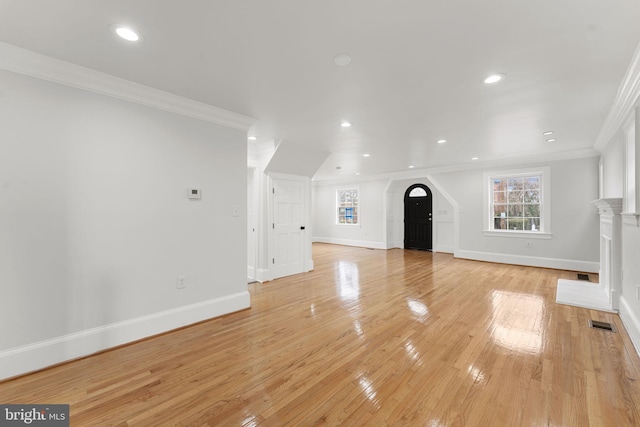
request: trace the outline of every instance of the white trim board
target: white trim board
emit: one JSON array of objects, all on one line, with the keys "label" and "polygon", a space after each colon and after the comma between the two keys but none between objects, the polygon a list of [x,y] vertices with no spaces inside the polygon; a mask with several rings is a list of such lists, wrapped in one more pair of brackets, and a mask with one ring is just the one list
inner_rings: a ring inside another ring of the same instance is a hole
[{"label": "white trim board", "polygon": [[273,280],[273,278],[270,273],[269,269],[265,269],[257,268],[256,273],[255,280],[261,283],[267,282]]},{"label": "white trim board", "polygon": [[454,254],[454,247],[450,245],[439,245],[435,248],[434,248],[433,252],[441,253],[445,253]]},{"label": "white trim board", "polygon": [[398,172],[383,173],[372,176],[354,176],[347,179],[343,178],[313,178],[314,185],[336,185],[360,182],[385,180],[398,181],[426,178],[433,182],[430,177],[434,174],[441,173],[494,168],[510,168],[533,165],[563,160],[579,159],[600,156],[600,152],[592,148],[585,148],[576,150],[525,156],[499,159],[488,161],[480,161],[469,163],[429,167]]},{"label": "white trim board", "polygon": [[618,312],[611,307],[608,293],[597,283],[576,280],[558,279],[556,291],[556,303],[560,304],[616,313]]},{"label": "white trim board", "polygon": [[600,152],[604,150],[614,136],[623,125],[625,119],[629,116],[640,96],[640,43],[636,49],[625,75],[618,89],[617,95],[601,130],[597,138],[594,148]]},{"label": "white trim board", "polygon": [[599,273],[599,262],[593,262],[577,260],[572,260],[552,258],[526,256],[484,252],[463,250],[459,250],[454,253],[455,258],[460,258],[480,261],[538,267],[584,272],[595,273]]},{"label": "white trim board", "polygon": [[166,92],[84,67],[43,55],[5,43],[0,42],[0,69],[79,89],[136,103],[157,109],[182,115],[223,126],[246,131],[255,123],[255,119],[210,105]]},{"label": "white trim board", "polygon": [[12,377],[45,368],[49,366],[86,356],[111,348],[219,316],[245,309],[250,307],[250,294],[246,291],[238,293],[127,320],[106,325],[11,349],[0,352],[0,380]]},{"label": "white trim board", "polygon": [[384,242],[366,241],[355,240],[325,237],[313,237],[311,241],[319,243],[324,243],[348,246],[361,247],[376,249],[382,249],[386,250],[388,248]]},{"label": "white trim board", "polygon": [[640,356],[640,320],[634,313],[626,299],[624,295],[622,295],[619,300],[620,304],[619,311],[619,315],[626,330],[635,348],[637,354]]}]

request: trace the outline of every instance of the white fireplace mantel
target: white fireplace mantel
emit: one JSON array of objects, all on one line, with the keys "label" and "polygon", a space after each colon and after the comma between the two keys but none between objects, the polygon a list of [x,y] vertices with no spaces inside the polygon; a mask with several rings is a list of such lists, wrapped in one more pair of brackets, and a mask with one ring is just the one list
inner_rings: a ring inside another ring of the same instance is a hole
[{"label": "white fireplace mantel", "polygon": [[623,198],[602,198],[592,201],[598,209],[600,215],[617,215],[621,214],[623,206]]},{"label": "white fireplace mantel", "polygon": [[619,307],[619,298],[621,290],[621,262],[622,258],[621,247],[621,214],[624,201],[620,198],[603,198],[591,202],[597,206],[600,217],[600,246],[599,250],[600,260],[599,283],[595,283],[573,280],[558,279],[556,302],[563,304],[571,305],[613,312],[617,312]]}]

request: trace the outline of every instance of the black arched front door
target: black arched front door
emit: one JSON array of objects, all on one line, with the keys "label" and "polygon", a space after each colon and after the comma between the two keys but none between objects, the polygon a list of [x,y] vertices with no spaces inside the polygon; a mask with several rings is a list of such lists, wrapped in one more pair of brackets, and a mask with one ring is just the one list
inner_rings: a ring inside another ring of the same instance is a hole
[{"label": "black arched front door", "polygon": [[406,189],[404,200],[404,217],[405,229],[404,248],[409,249],[432,250],[432,194],[429,188],[422,184],[415,184]]}]

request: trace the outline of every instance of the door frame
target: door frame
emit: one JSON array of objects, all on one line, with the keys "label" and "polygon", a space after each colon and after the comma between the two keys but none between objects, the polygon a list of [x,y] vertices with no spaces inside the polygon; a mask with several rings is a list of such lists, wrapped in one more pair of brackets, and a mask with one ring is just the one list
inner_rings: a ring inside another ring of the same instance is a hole
[{"label": "door frame", "polygon": [[312,238],[311,215],[311,181],[310,177],[277,173],[267,173],[267,179],[268,203],[267,207],[268,229],[267,262],[270,280],[274,278],[274,267],[272,260],[275,255],[275,231],[273,227],[275,219],[275,199],[273,191],[274,185],[274,181],[279,179],[286,180],[303,182],[304,186],[303,219],[305,226],[302,260],[302,271],[307,272],[313,270],[313,265],[311,247]]},{"label": "door frame", "polygon": [[403,249],[406,249],[407,233],[406,221],[407,219],[407,201],[411,199],[409,195],[414,189],[419,188],[423,189],[427,193],[427,197],[430,202],[429,210],[430,212],[429,224],[428,226],[430,230],[429,235],[429,240],[428,244],[429,248],[423,249],[434,253],[434,225],[433,227],[434,219],[433,211],[434,201],[433,191],[426,184],[420,183],[415,183],[411,185],[404,191],[402,199],[403,203]]},{"label": "door frame", "polygon": [[258,195],[259,189],[258,172],[256,167],[248,166],[247,171],[247,231],[248,235],[247,240],[247,279],[258,280],[258,262],[259,258],[258,247],[258,236],[259,230],[258,223],[260,211],[259,210],[259,199]]}]

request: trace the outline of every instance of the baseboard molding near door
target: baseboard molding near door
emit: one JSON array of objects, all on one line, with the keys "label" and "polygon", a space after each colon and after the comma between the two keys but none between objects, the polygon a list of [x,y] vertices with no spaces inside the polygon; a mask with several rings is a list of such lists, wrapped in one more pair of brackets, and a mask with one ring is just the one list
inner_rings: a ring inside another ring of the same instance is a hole
[{"label": "baseboard molding near door", "polygon": [[353,240],[349,239],[345,239],[326,237],[313,237],[312,240],[313,242],[335,244],[339,245],[361,247],[377,249],[387,249],[385,242],[367,241]]},{"label": "baseboard molding near door", "polygon": [[623,294],[620,299],[619,315],[626,330],[631,339],[637,353],[640,357],[640,320],[634,313],[626,299]]},{"label": "baseboard molding near door", "polygon": [[249,291],[234,294],[160,312],[102,326],[7,350],[0,351],[0,380],[24,374],[67,361],[90,355],[107,349],[135,341],[209,319],[245,309],[250,307],[250,298]]},{"label": "baseboard molding near door", "polygon": [[593,262],[577,260],[573,260],[539,257],[535,257],[516,255],[484,252],[463,250],[459,250],[454,253],[454,257],[480,261],[538,267],[558,269],[583,272],[595,273],[599,273],[599,262]]},{"label": "baseboard molding near door", "polygon": [[256,271],[255,279],[259,282],[263,283],[268,281],[273,280],[273,278],[269,269],[262,269],[258,268]]}]

